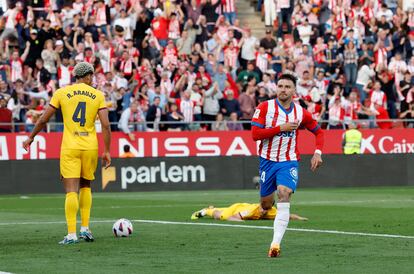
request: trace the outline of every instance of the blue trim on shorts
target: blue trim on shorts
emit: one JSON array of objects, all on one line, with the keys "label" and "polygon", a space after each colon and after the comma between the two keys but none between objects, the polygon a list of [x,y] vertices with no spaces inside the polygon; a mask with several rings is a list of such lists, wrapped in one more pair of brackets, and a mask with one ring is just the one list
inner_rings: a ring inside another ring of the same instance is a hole
[{"label": "blue trim on shorts", "polygon": [[282,185],[291,189],[294,193],[297,187],[298,179],[298,161],[291,161],[277,162],[268,160],[261,157],[260,158],[259,172],[260,182],[260,192],[261,198],[273,194],[277,189],[277,185]]}]

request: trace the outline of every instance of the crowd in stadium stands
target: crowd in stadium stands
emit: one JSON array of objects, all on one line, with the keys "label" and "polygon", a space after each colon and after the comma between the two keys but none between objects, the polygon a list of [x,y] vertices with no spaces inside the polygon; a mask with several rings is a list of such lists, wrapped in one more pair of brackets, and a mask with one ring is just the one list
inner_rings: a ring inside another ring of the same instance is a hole
[{"label": "crowd in stadium stands", "polygon": [[[75,82],[71,73],[76,62],[86,61],[95,66],[94,85],[105,94],[113,131],[121,130],[133,138],[132,131],[185,130],[240,130],[250,128],[249,123],[241,124],[237,121],[250,121],[258,104],[275,96],[277,78],[282,73],[288,72],[297,76],[297,102],[308,109],[316,119],[328,121],[321,125],[328,129],[344,128],[350,120],[365,119],[361,126],[387,128],[398,126],[413,127],[413,122],[392,123],[376,121],[380,119],[414,118],[414,13],[411,1],[383,0],[291,0],[259,1],[258,6],[264,10],[263,37],[254,37],[249,26],[240,23],[237,17],[237,0],[82,0],[70,1],[56,0],[10,1],[0,0],[0,123],[15,121],[24,125],[0,125],[0,131],[29,131],[48,103],[55,90]],[[61,114],[57,112],[54,122],[62,122]],[[162,121],[185,123],[163,125]],[[53,130],[60,131],[63,126],[55,126]]]}]

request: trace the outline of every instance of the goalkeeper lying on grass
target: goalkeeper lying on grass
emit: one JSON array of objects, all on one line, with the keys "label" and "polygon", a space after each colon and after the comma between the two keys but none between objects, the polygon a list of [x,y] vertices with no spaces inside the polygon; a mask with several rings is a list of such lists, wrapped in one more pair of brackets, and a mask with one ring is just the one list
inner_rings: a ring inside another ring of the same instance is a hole
[{"label": "goalkeeper lying on grass", "polygon": [[[211,217],[217,220],[237,221],[250,220],[261,220],[265,219],[272,220],[276,217],[276,209],[274,206],[269,210],[264,210],[259,204],[241,203],[235,203],[228,207],[220,208],[215,208],[214,206],[210,206],[207,208],[202,209],[193,213],[191,217],[192,220],[198,219],[206,216]],[[295,214],[290,214],[290,220],[296,220],[307,221],[308,219]]]}]

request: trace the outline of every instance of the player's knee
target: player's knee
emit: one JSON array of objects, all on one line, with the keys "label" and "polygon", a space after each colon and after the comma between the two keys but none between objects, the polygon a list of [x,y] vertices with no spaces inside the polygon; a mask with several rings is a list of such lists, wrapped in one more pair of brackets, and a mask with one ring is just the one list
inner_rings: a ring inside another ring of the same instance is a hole
[{"label": "player's knee", "polygon": [[86,187],[90,188],[91,186],[91,182],[92,181],[86,180],[82,178],[80,181],[80,188],[84,188]]},{"label": "player's knee", "polygon": [[290,197],[292,192],[290,189],[282,189],[278,190],[278,202],[288,202],[290,201]]}]

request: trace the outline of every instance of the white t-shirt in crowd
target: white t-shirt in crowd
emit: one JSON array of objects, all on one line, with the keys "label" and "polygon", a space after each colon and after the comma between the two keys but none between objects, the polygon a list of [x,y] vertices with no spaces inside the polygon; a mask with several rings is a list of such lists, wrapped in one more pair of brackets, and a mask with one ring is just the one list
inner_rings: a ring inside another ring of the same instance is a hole
[{"label": "white t-shirt in crowd", "polygon": [[257,42],[257,38],[253,36],[250,36],[244,40],[241,51],[241,57],[246,60],[254,60],[256,59],[255,52],[256,51],[255,48]]},{"label": "white t-shirt in crowd", "polygon": [[312,36],[312,27],[311,25],[303,26],[305,25],[300,25],[297,27],[299,34],[299,35],[304,45],[309,45],[310,39],[311,34]]}]

